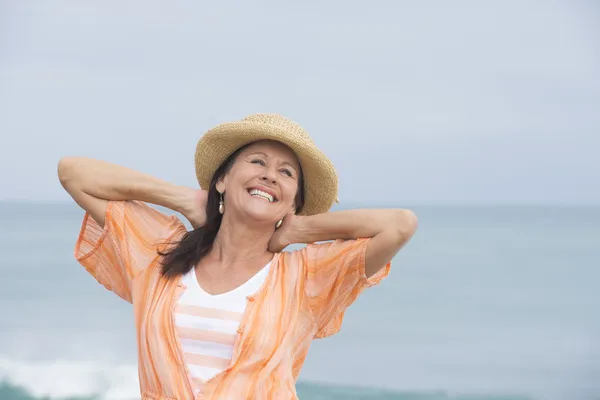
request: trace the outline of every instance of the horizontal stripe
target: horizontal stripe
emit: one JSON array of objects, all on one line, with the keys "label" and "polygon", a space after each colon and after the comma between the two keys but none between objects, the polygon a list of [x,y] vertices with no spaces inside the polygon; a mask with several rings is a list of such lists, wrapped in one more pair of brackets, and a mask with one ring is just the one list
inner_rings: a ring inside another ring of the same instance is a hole
[{"label": "horizontal stripe", "polygon": [[236,335],[212,331],[202,330],[198,329],[194,329],[183,327],[177,327],[177,331],[180,338],[187,339],[197,340],[206,342],[210,342],[233,346],[236,338]]},{"label": "horizontal stripe", "polygon": [[192,380],[195,385],[200,387],[201,386],[206,382],[206,379],[203,379],[199,377],[192,377]]},{"label": "horizontal stripe", "polygon": [[177,304],[176,313],[206,318],[235,321],[238,322],[242,319],[242,313],[216,309],[217,308],[210,308],[202,307],[191,305]]},{"label": "horizontal stripe", "polygon": [[175,314],[175,324],[177,327],[181,327],[206,330],[231,334],[236,334],[239,326],[239,322],[233,321],[204,318],[181,314]]},{"label": "horizontal stripe", "polygon": [[181,349],[186,353],[200,354],[222,358],[227,359],[231,359],[233,354],[233,346],[224,345],[222,344],[199,341],[192,340],[188,339],[180,339]]},{"label": "horizontal stripe", "polygon": [[188,365],[188,369],[190,374],[193,379],[200,379],[206,381],[212,378],[216,375],[223,371],[222,370],[213,368],[194,365]]},{"label": "horizontal stripe", "polygon": [[243,313],[247,304],[247,295],[252,293],[249,291],[241,291],[237,293],[231,293],[222,298],[215,298],[203,293],[188,285],[186,290],[179,299],[178,303],[184,305],[194,305],[226,311]]},{"label": "horizontal stripe", "polygon": [[221,370],[225,369],[229,366],[230,360],[218,357],[211,356],[199,354],[184,353],[184,359],[188,365],[189,364],[213,368]]}]

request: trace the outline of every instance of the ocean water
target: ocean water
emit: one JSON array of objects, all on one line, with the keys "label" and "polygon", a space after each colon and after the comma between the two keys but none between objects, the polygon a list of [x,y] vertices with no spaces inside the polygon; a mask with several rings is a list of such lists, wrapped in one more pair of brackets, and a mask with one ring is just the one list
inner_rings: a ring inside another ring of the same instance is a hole
[{"label": "ocean water", "polygon": [[[600,207],[470,206],[412,206],[421,219],[418,233],[394,260],[390,277],[377,287],[369,290],[348,310],[342,330],[337,336],[314,342],[298,383],[299,399],[506,400],[600,400]],[[126,400],[139,398],[131,306],[97,284],[72,257],[83,212],[73,204],[0,203],[0,383],[0,400],[65,399],[95,399]]]}]

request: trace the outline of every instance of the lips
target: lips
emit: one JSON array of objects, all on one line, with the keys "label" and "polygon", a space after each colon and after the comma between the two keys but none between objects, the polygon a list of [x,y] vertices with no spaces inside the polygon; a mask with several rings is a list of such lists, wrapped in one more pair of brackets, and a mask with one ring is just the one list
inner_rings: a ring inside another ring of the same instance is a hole
[{"label": "lips", "polygon": [[248,192],[251,196],[262,199],[271,203],[277,202],[278,200],[275,194],[271,191],[265,188],[257,188],[253,187],[248,189]]}]

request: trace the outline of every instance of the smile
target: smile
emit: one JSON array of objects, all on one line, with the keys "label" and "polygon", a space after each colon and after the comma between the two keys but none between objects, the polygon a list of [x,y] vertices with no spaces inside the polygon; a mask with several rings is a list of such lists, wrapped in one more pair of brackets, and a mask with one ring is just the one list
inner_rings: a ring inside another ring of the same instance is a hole
[{"label": "smile", "polygon": [[265,200],[269,202],[270,203],[276,202],[277,198],[271,194],[261,190],[253,188],[252,188],[248,190],[248,192],[251,196]]}]

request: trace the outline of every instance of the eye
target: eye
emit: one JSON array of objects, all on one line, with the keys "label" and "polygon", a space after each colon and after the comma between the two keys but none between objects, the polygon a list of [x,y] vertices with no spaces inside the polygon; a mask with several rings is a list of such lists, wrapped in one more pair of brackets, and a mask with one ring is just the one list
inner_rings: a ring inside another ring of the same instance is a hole
[{"label": "eye", "polygon": [[263,166],[267,165],[266,164],[262,159],[254,159],[250,161],[251,163],[256,164]]},{"label": "eye", "polygon": [[293,176],[292,172],[288,169],[285,169],[285,168],[280,171],[289,177],[293,177]]}]

